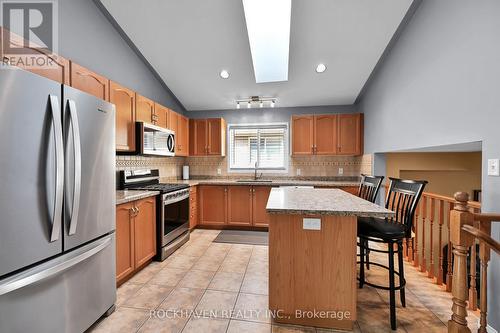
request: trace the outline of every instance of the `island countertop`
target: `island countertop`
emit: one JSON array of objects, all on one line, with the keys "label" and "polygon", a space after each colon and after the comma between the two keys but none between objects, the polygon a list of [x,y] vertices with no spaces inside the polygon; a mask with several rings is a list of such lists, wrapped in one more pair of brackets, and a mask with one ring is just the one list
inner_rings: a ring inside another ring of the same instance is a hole
[{"label": "island countertop", "polygon": [[303,188],[272,188],[266,208],[268,213],[273,214],[302,215],[325,215],[348,216],[381,217],[381,218],[394,216],[394,212],[378,205],[372,203],[339,189]]}]

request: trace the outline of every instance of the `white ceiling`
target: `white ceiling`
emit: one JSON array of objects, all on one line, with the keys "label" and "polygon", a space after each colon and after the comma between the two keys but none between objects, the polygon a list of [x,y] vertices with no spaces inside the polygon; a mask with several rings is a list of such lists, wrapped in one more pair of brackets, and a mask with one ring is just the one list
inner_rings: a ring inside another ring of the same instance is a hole
[{"label": "white ceiling", "polygon": [[[292,0],[291,33],[289,63],[289,80],[285,82],[256,84],[243,9],[242,0],[101,0],[102,3],[172,91],[188,110],[235,109],[235,100],[255,95],[278,97],[277,107],[329,105],[346,105],[354,102],[404,16],[413,0]],[[316,65],[321,62],[327,64],[327,72],[320,74],[315,73]],[[219,77],[220,69],[227,69],[232,75],[225,81]]]}]

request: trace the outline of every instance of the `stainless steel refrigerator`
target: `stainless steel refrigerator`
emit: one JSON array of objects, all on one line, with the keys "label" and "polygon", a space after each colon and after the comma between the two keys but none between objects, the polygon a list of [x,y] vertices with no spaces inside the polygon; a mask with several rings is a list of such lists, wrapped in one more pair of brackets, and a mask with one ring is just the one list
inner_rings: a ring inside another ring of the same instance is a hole
[{"label": "stainless steel refrigerator", "polygon": [[0,332],[79,332],[83,332],[109,310],[113,308],[116,299],[115,266],[115,110],[113,105],[77,90],[28,72],[3,66],[0,70]]}]

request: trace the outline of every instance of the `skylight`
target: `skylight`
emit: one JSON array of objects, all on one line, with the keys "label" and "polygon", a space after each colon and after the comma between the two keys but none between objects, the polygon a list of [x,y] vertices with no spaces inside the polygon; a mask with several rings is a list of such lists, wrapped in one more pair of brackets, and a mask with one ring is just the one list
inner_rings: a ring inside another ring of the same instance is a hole
[{"label": "skylight", "polygon": [[259,83],[284,81],[288,80],[289,47],[290,35],[291,7],[291,0],[242,0],[244,9],[247,28],[256,82]]}]

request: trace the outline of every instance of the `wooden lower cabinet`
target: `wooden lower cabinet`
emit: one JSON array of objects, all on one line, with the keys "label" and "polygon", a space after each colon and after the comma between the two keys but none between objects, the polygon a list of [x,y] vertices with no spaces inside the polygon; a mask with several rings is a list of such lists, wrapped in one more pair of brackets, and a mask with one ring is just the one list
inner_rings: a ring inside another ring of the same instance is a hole
[{"label": "wooden lower cabinet", "polygon": [[267,203],[271,189],[271,186],[253,186],[253,203],[252,207],[253,211],[253,225],[259,227],[268,227],[269,223],[269,215],[266,210]]},{"label": "wooden lower cabinet", "polygon": [[253,186],[228,186],[228,201],[227,205],[228,219],[228,224],[235,225],[252,226]]},{"label": "wooden lower cabinet", "polygon": [[227,224],[227,186],[209,185],[199,186],[200,210],[200,224],[209,225],[223,225]]},{"label": "wooden lower cabinet", "polygon": [[154,257],[156,253],[156,196],[147,198],[128,203],[123,204],[116,206],[116,275],[117,285],[124,282]]},{"label": "wooden lower cabinet", "polygon": [[191,231],[193,229],[197,226],[199,214],[198,213],[198,191],[196,186],[192,186],[190,189],[190,208],[189,206],[190,211],[189,222],[189,227]]},{"label": "wooden lower cabinet", "polygon": [[358,193],[359,188],[354,186],[349,186],[347,187],[342,187],[341,189],[351,194],[355,195],[359,194]]}]

